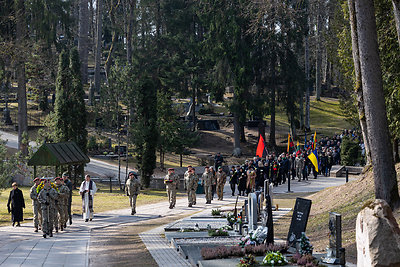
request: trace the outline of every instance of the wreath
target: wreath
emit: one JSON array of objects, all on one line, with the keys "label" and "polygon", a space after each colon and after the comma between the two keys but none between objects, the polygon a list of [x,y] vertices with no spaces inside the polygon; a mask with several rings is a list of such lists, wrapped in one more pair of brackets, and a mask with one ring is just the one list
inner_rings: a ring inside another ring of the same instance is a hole
[{"label": "wreath", "polygon": [[[40,192],[44,187],[44,182],[42,181],[37,187],[36,191],[38,192],[36,193],[40,193]],[[52,188],[56,190],[57,192],[59,191],[57,186],[52,182],[50,183]]]}]

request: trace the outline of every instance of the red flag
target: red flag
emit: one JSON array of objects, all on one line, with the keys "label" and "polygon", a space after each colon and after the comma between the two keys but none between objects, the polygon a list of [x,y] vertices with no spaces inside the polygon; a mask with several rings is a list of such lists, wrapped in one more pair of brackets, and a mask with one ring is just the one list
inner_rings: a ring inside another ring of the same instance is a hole
[{"label": "red flag", "polygon": [[259,141],[257,146],[256,155],[257,156],[261,158],[265,158],[267,154],[267,150],[266,147],[265,142],[262,136],[260,135]]},{"label": "red flag", "polygon": [[290,152],[290,148],[294,147],[294,143],[293,142],[290,134],[288,134],[288,141],[287,152],[289,153]]}]

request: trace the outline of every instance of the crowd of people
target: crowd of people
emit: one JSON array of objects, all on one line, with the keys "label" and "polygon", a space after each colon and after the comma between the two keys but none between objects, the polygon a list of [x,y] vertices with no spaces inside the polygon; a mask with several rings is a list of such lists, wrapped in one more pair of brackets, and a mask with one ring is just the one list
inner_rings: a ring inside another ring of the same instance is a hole
[{"label": "crowd of people", "polygon": [[[244,196],[264,186],[264,181],[268,180],[273,186],[278,186],[286,183],[288,179],[301,181],[308,180],[310,175],[316,180],[319,174],[329,177],[332,166],[341,164],[341,145],[343,138],[347,137],[359,143],[363,155],[365,153],[361,136],[358,132],[351,130],[344,130],[342,134],[331,137],[323,137],[317,142],[315,137],[311,136],[302,147],[298,146],[290,153],[285,153],[277,154],[273,152],[269,154],[264,158],[256,157],[250,160],[246,160],[243,165],[232,166],[226,174],[222,167],[224,160],[223,156],[219,153],[214,157],[215,166],[205,166],[204,173],[200,176],[196,175],[195,169],[190,165],[184,175],[184,187],[187,192],[188,198],[188,208],[196,204],[196,193],[198,185],[202,185],[204,189],[206,204],[210,204],[216,192],[219,200],[223,200],[223,189],[226,181],[229,181],[232,196],[236,195],[236,189],[239,196]],[[178,188],[179,180],[173,168],[170,168],[164,180],[170,204],[169,209],[174,208],[176,203],[176,192]],[[317,166],[310,160],[309,155],[316,152]]]},{"label": "crowd of people", "polygon": [[[206,204],[211,204],[216,192],[218,200],[223,200],[225,182],[229,182],[232,196],[236,194],[242,197],[262,188],[266,180],[275,186],[283,185],[289,180],[308,180],[311,173],[316,180],[318,173],[329,177],[332,166],[341,163],[341,145],[343,138],[347,137],[359,143],[363,156],[365,152],[361,136],[358,132],[350,130],[344,130],[342,134],[331,137],[323,137],[317,143],[315,137],[305,142],[304,146],[295,148],[291,153],[276,154],[275,152],[269,153],[265,158],[255,157],[250,160],[245,160],[244,164],[231,167],[226,173],[223,169],[224,158],[219,152],[214,158],[215,166],[206,166],[202,175],[198,176],[192,166],[188,166],[187,170],[184,174],[184,188],[187,192],[188,202],[188,207],[196,206],[196,191],[200,184],[204,189]],[[56,177],[53,182],[51,178],[34,178],[34,184],[29,192],[32,200],[34,219],[34,231],[42,230],[44,238],[53,236],[53,229],[63,231],[67,226],[67,221],[72,224],[71,208],[72,200],[72,183],[69,179],[67,171],[60,177]],[[87,222],[93,220],[93,197],[97,190],[96,185],[87,174],[79,189],[82,200],[83,219]],[[8,210],[12,215],[12,225],[18,227],[23,219],[23,211],[25,204],[23,195],[17,184],[13,182],[7,205]],[[132,215],[136,214],[136,201],[141,185],[140,180],[134,172],[130,172],[125,185],[125,192],[129,199]],[[169,202],[169,208],[173,209],[176,204],[176,194],[179,184],[179,177],[171,167],[164,179]],[[309,157],[312,152],[317,154],[318,165],[312,162]]]},{"label": "crowd of people", "polygon": [[[33,180],[34,184],[30,190],[30,197],[32,201],[33,213],[33,220],[34,232],[42,230],[44,238],[53,236],[53,229],[57,233],[59,230],[64,231],[67,226],[68,219],[71,226],[72,222],[71,208],[72,202],[72,183],[69,179],[69,175],[66,171],[61,177],[51,178],[36,178]],[[79,191],[82,198],[83,219],[87,222],[93,220],[93,197],[97,190],[96,184],[90,180],[90,175],[86,175],[84,180],[81,185]],[[26,208],[22,191],[19,189],[16,182],[12,183],[13,190],[11,190],[7,206],[9,211],[12,215],[12,225],[18,227],[23,219],[23,208]]]}]

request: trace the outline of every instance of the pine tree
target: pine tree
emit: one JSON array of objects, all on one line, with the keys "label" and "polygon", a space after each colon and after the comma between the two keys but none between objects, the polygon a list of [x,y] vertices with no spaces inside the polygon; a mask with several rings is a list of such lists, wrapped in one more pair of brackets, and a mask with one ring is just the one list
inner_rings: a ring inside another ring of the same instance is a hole
[{"label": "pine tree", "polygon": [[72,138],[82,150],[82,151],[86,152],[87,142],[87,133],[86,126],[87,122],[86,113],[86,108],[84,100],[85,93],[83,87],[81,79],[81,75],[79,55],[77,48],[73,48],[70,52],[70,67],[72,90],[71,89],[72,97],[72,102],[73,106],[71,108],[71,127],[73,132],[72,134]]},{"label": "pine tree", "polygon": [[71,130],[69,123],[72,120],[70,110],[72,103],[71,97],[72,93],[71,82],[71,76],[69,66],[69,62],[68,55],[66,51],[62,51],[59,57],[59,61],[58,72],[56,82],[56,97],[54,110],[55,114],[54,118],[55,122],[54,125],[55,129],[53,129],[55,133],[56,137],[56,142],[66,141],[70,140],[72,135]]},{"label": "pine tree", "polygon": [[69,55],[65,50],[60,54],[59,61],[59,66],[56,87],[56,95],[54,120],[55,120],[53,132],[54,131],[56,136],[55,141],[62,142],[74,141],[86,153],[87,138],[86,123],[86,110],[84,100],[84,92],[81,80],[79,56],[78,52],[75,48],[71,50]]}]

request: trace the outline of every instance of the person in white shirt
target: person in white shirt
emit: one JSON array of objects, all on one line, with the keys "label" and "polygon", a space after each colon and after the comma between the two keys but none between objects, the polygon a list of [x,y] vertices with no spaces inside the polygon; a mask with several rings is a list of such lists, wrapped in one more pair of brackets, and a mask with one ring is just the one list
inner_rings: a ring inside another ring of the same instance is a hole
[{"label": "person in white shirt", "polygon": [[90,179],[90,175],[86,175],[85,177],[85,181],[83,181],[80,187],[80,194],[82,197],[83,218],[85,222],[92,221],[93,217],[93,199],[95,192],[96,194],[97,188],[95,182],[91,181]]}]

